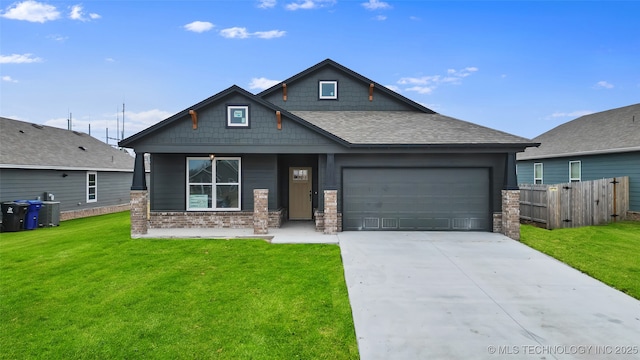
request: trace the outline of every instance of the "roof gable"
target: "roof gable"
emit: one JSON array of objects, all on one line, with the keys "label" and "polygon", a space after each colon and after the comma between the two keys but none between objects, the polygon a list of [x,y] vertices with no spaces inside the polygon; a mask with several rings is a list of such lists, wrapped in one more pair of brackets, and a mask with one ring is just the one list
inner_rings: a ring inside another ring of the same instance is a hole
[{"label": "roof gable", "polygon": [[[335,80],[336,75],[321,75],[325,74],[336,74],[344,79],[348,79],[356,84],[352,88],[357,86],[362,94],[362,99],[371,95],[376,102],[380,101],[380,96],[387,100],[384,106],[392,110],[418,111],[426,113],[435,113],[434,111],[416,102],[401,95],[378,83],[357,73],[330,59],[327,59],[257,94],[260,97],[289,110],[370,110],[383,110],[379,108],[372,108],[368,106],[360,108],[330,108],[320,109],[313,106],[301,106],[297,104],[291,104],[291,99],[282,102],[284,92],[283,85],[286,85],[289,99],[294,94],[295,86],[306,81],[311,78],[315,80]],[[313,80],[313,84],[302,90],[307,95],[317,101],[317,84]],[[345,94],[344,90],[338,90],[338,98],[346,94],[350,100],[344,104],[350,104],[354,102],[354,93]],[[320,101],[324,105],[334,106],[331,101]],[[388,107],[391,102],[395,103],[392,108]],[[362,102],[368,103],[369,99]],[[339,82],[339,88],[343,86]]]},{"label": "roof gable", "polygon": [[5,118],[0,118],[0,167],[5,168],[61,169],[70,170],[98,170],[133,171],[134,158],[126,152],[115,149],[109,145],[85,133],[46,126]]},{"label": "roof gable", "polygon": [[530,148],[518,155],[518,160],[522,160],[555,157],[636,151],[640,151],[640,103],[633,105],[617,108],[583,116],[558,126],[532,139],[542,144],[537,148]]}]

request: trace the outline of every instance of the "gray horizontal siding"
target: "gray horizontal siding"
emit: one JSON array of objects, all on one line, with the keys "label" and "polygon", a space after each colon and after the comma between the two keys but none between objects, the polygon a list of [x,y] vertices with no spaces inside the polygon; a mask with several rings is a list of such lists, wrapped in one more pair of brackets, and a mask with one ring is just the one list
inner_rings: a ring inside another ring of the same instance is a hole
[{"label": "gray horizontal siding", "polygon": [[79,210],[98,207],[126,204],[130,201],[130,192],[132,177],[132,172],[97,172],[97,202],[86,203],[86,171],[29,170],[17,169],[1,169],[0,174],[0,202],[27,199],[44,199],[44,192],[52,193],[55,197],[54,201],[60,201],[60,211]]},{"label": "gray horizontal siding", "polygon": [[[402,111],[415,109],[393,97],[385,94],[374,88],[373,101],[369,101],[369,85],[333,68],[323,68],[291,84],[287,84],[287,101],[283,101],[282,92],[277,91],[264,98],[270,102],[289,111],[301,110],[316,111],[326,111],[383,110],[395,110]],[[338,100],[320,100],[318,94],[319,80],[338,80]]]},{"label": "gray horizontal siding", "polygon": [[544,184],[551,184],[564,183],[569,181],[569,161],[581,161],[582,181],[587,181],[622,176],[629,176],[630,184],[629,197],[630,195],[630,210],[640,211],[640,152],[632,152],[628,153],[609,154],[569,157],[521,161],[518,162],[518,179],[519,183],[533,183],[533,163],[538,162],[543,163],[543,178]]}]

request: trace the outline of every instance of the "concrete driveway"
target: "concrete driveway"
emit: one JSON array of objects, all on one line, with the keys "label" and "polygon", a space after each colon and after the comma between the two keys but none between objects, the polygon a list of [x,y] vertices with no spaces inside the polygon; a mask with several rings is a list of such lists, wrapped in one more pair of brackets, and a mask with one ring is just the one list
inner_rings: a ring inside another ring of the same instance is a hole
[{"label": "concrete driveway", "polygon": [[345,232],[338,234],[361,359],[640,359],[640,302],[516,241],[499,234],[486,233],[416,232]]}]

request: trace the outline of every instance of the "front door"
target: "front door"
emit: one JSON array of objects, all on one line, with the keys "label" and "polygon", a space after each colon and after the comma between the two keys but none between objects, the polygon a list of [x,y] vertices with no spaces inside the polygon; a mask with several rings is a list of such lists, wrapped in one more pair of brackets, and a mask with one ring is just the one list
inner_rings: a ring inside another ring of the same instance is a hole
[{"label": "front door", "polygon": [[312,220],[312,167],[289,167],[289,219],[294,220]]}]

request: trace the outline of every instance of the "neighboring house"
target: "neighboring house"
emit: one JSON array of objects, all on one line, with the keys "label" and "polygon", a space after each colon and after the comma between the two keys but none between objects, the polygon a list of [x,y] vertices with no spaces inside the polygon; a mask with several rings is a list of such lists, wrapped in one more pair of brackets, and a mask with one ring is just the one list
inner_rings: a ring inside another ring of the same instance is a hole
[{"label": "neighboring house", "polygon": [[523,153],[517,155],[518,182],[524,184],[554,184],[625,176],[629,176],[629,209],[636,212],[640,210],[640,104],[627,106],[583,116],[559,126],[537,137],[532,140],[542,144],[537,148],[529,148]]},{"label": "neighboring house", "polygon": [[134,157],[122,150],[118,150],[88,134],[4,118],[0,118],[0,201],[7,201],[37,199],[60,202],[61,220],[94,215],[111,212],[128,210],[132,180]]},{"label": "neighboring house", "polygon": [[[132,220],[132,234],[145,233],[147,227],[253,227],[254,189],[268,189],[269,226],[276,227],[286,220],[316,220],[317,228],[329,232],[343,230],[450,230],[499,231],[502,209],[502,190],[517,190],[514,154],[536,144],[527,139],[441,115],[328,59],[256,95],[235,85],[180,112],[159,123],[120,142],[120,146],[133,148],[137,155],[131,204],[145,203],[147,186],[144,181],[142,153],[150,153],[152,166],[150,181],[150,219],[147,223]],[[144,213],[140,204],[139,212],[133,211],[132,218]]]}]

